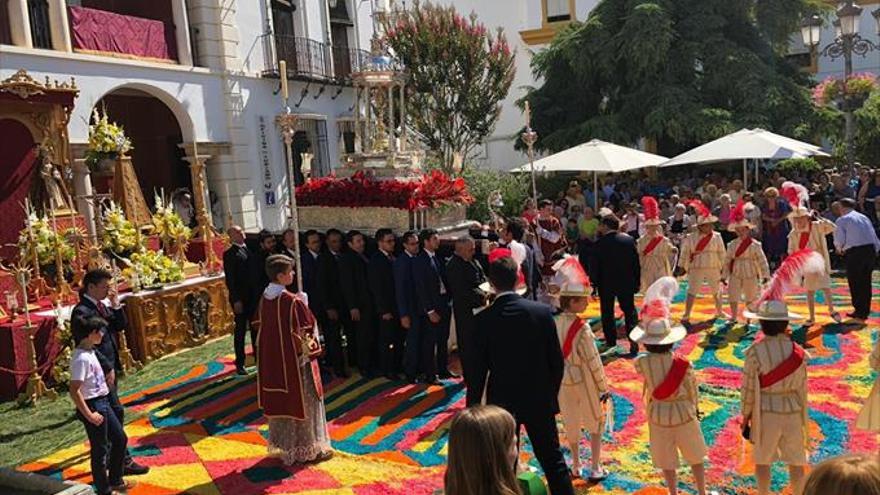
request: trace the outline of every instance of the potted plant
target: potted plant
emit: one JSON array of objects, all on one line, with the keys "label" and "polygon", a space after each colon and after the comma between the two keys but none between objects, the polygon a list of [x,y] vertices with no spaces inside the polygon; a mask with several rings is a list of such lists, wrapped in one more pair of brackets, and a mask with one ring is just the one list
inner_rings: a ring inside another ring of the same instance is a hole
[{"label": "potted plant", "polygon": [[40,275],[57,286],[58,280],[56,253],[60,254],[64,279],[68,282],[73,281],[73,272],[71,265],[76,255],[76,250],[73,244],[69,241],[69,237],[73,235],[73,229],[68,229],[63,232],[57,232],[52,228],[49,220],[45,217],[37,217],[34,213],[27,217],[28,227],[20,231],[18,245],[20,253],[20,258],[30,260],[35,252]]},{"label": "potted plant", "polygon": [[134,253],[143,250],[143,247],[139,245],[139,236],[134,225],[125,216],[121,207],[115,203],[111,201],[109,207],[104,211],[102,224],[101,247],[110,257],[128,258]]},{"label": "potted plant", "polygon": [[156,209],[152,216],[152,223],[154,227],[154,231],[160,238],[164,251],[172,255],[172,257],[178,260],[184,259],[186,246],[192,234],[191,229],[184,224],[180,216],[174,210],[170,203],[165,200],[160,193],[155,193],[154,200]]},{"label": "potted plant", "polygon": [[102,176],[112,175],[115,163],[118,158],[133,149],[131,142],[125,135],[123,127],[110,121],[106,113],[101,114],[96,108],[92,116],[92,123],[89,127],[89,139],[88,146],[85,156],[86,163],[92,173]]}]

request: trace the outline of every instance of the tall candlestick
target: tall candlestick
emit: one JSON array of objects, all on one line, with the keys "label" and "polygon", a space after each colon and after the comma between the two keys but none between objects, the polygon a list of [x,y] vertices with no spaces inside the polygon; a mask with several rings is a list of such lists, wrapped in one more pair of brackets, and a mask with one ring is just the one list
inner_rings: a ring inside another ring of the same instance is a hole
[{"label": "tall candlestick", "polygon": [[287,65],[285,60],[281,60],[279,63],[279,67],[281,82],[281,89],[282,97],[286,104],[288,97],[288,92],[287,69]]},{"label": "tall candlestick", "polygon": [[23,297],[24,305],[23,303],[26,320],[26,323],[29,328],[31,325],[31,321],[29,311],[27,293],[27,282],[25,274],[22,270],[18,276],[18,280],[19,284]]}]

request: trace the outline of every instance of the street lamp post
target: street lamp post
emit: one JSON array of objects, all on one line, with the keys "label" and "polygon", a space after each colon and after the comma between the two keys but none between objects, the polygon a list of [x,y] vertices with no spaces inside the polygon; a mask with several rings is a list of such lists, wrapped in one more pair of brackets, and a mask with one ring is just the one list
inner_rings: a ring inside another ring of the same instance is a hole
[{"label": "street lamp post", "polygon": [[[880,46],[862,37],[859,32],[860,22],[863,9],[850,0],[841,4],[836,13],[837,19],[833,22],[836,29],[836,36],[834,40],[820,51],[819,55],[829,57],[833,60],[842,57],[844,58],[844,85],[853,74],[853,55],[865,56],[872,51],[876,50],[880,51]],[[855,125],[854,112],[857,108],[856,102],[844,93],[841,106],[845,117],[845,142],[846,160],[852,175],[855,165]],[[820,42],[822,19],[817,15],[812,15],[804,20],[801,25],[801,32],[804,44],[811,49],[816,49]],[[871,13],[876,22],[878,35],[880,33],[880,7]]]}]

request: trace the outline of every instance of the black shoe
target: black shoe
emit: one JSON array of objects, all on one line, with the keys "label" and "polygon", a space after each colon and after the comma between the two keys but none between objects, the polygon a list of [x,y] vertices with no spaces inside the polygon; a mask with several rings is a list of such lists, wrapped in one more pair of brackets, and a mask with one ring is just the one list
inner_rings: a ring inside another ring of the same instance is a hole
[{"label": "black shoe", "polygon": [[123,472],[124,476],[138,475],[142,475],[147,474],[150,470],[148,466],[141,465],[134,461],[132,461],[125,465]]},{"label": "black shoe", "polygon": [[639,352],[639,345],[637,344],[631,344],[629,354],[631,356],[636,356]]},{"label": "black shoe", "polygon": [[236,374],[239,375],[244,376],[248,374],[247,370],[243,367],[237,367],[236,370]]},{"label": "black shoe", "polygon": [[429,375],[431,376],[426,376],[422,378],[421,382],[427,385],[440,385],[441,383],[438,378],[437,375]]},{"label": "black shoe", "polygon": [[440,379],[455,379],[460,378],[460,375],[454,372],[447,370],[438,375]]},{"label": "black shoe", "polygon": [[410,375],[406,375],[405,380],[408,383],[412,384],[416,384],[420,383],[420,381],[419,377]]}]

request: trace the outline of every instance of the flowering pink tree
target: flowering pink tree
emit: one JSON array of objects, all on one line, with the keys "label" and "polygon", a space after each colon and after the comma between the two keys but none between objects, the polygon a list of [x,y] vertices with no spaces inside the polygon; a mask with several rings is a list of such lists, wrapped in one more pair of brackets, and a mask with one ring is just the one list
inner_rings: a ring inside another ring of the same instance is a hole
[{"label": "flowering pink tree", "polygon": [[385,18],[383,26],[385,34],[383,41],[406,67],[408,75],[408,88],[407,119],[420,135],[428,149],[438,154],[444,169],[451,172],[456,152],[465,158],[491,134],[501,111],[501,101],[506,97],[514,76],[514,56],[501,29],[492,35],[476,18],[475,13],[465,18],[452,7],[444,7],[425,2],[416,2],[411,9]]}]

